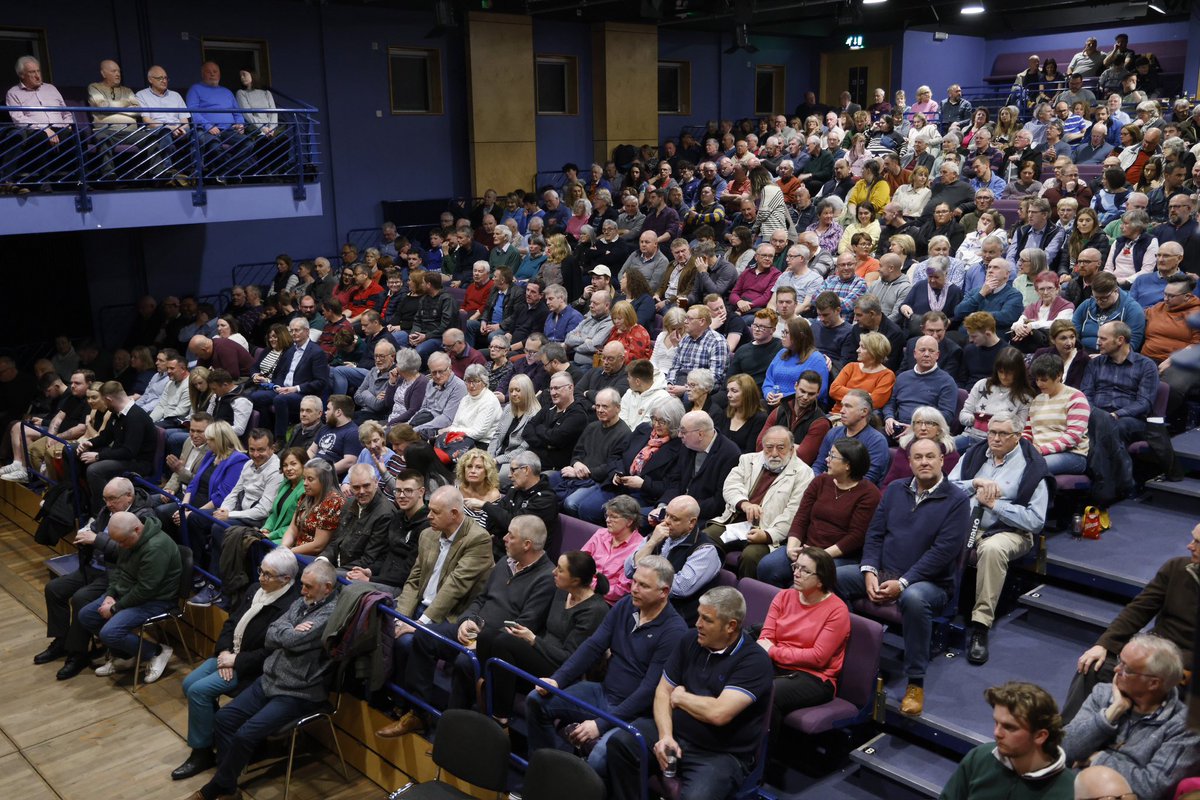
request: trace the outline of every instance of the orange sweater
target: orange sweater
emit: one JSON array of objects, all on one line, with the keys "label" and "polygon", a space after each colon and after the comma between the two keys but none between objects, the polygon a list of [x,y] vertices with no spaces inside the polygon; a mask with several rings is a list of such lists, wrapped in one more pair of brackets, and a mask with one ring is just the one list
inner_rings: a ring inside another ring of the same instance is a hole
[{"label": "orange sweater", "polygon": [[1200,309],[1200,298],[1191,295],[1184,305],[1168,312],[1165,301],[1146,309],[1145,340],[1141,349],[1142,354],[1156,362],[1161,362],[1177,351],[1190,344],[1200,343],[1200,331],[1192,330],[1186,323],[1186,318]]},{"label": "orange sweater", "polygon": [[860,362],[850,362],[844,366],[829,388],[829,397],[836,402],[830,412],[835,414],[840,413],[842,400],[850,389],[861,389],[867,391],[871,396],[874,409],[881,409],[891,397],[895,381],[895,373],[888,368],[872,373],[863,373]]}]

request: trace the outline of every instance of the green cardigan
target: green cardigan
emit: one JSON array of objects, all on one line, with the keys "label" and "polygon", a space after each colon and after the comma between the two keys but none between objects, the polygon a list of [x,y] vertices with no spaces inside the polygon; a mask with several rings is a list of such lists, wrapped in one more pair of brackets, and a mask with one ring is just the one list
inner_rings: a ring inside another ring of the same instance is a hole
[{"label": "green cardigan", "polygon": [[269,515],[263,526],[270,540],[277,543],[281,541],[292,521],[300,498],[303,493],[303,482],[298,482],[294,488],[288,482],[284,480],[274,501]]},{"label": "green cardigan", "polygon": [[943,789],[939,800],[1025,800],[1072,800],[1074,796],[1074,772],[1065,768],[1065,758],[1061,749],[1056,763],[1036,773],[1023,776],[1018,775],[994,755],[995,743],[978,746],[965,756],[954,774]]}]

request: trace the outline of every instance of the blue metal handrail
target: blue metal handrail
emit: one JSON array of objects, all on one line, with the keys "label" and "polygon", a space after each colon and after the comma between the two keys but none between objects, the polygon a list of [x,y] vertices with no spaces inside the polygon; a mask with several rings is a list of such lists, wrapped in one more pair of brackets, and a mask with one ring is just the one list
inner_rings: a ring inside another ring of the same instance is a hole
[{"label": "blue metal handrail", "polygon": [[45,437],[64,445],[63,456],[67,466],[72,494],[76,523],[78,527],[82,527],[86,521],[83,514],[79,491],[78,469],[75,444],[52,433],[46,428],[25,420],[20,422],[22,430],[21,441],[23,460],[27,472],[31,477],[50,485],[57,485],[58,482],[40,473],[34,472],[31,466],[28,447],[28,441],[24,435],[25,428],[33,430]]},{"label": "blue metal handrail", "polygon": [[106,187],[192,186],[193,205],[206,205],[206,183],[240,182],[244,178],[294,182],[293,194],[297,201],[306,199],[306,183],[317,180],[321,163],[316,111],[313,107],[254,109],[204,109],[205,114],[224,117],[249,114],[277,114],[277,124],[272,135],[265,135],[252,124],[247,124],[243,136],[226,136],[226,129],[219,138],[203,139],[204,131],[191,121],[184,123],[184,135],[174,136],[171,123],[154,124],[93,122],[96,114],[124,113],[146,117],[159,113],[196,115],[197,110],[184,107],[129,110],[70,105],[56,106],[0,106],[0,111],[63,115],[70,120],[47,123],[8,123],[0,126],[0,182],[14,184],[22,192],[37,184],[77,192],[76,207],[82,214],[92,210],[92,193],[99,181]]},{"label": "blue metal handrail", "polygon": [[[597,718],[603,719],[615,728],[619,728],[631,734],[638,743],[641,755],[640,762],[640,773],[643,799],[645,798],[648,781],[648,761],[650,750],[641,732],[633,725],[574,696],[551,684],[502,659],[494,657],[485,663],[487,712],[491,716],[493,709],[493,685],[492,675],[495,668],[502,669],[581,708],[588,713]],[[528,761],[513,754],[512,759],[523,768],[528,767]]]},{"label": "blue metal handrail", "polygon": [[[461,654],[466,655],[469,660],[474,678],[478,680],[482,673],[478,658],[474,651],[465,647],[458,642],[440,634],[416,620],[409,617],[390,607],[379,605],[378,609],[385,614],[412,626],[417,634],[431,637],[449,646]],[[425,699],[389,680],[385,685],[390,690],[398,694],[426,712],[437,718],[441,717],[443,712],[432,705]]]}]

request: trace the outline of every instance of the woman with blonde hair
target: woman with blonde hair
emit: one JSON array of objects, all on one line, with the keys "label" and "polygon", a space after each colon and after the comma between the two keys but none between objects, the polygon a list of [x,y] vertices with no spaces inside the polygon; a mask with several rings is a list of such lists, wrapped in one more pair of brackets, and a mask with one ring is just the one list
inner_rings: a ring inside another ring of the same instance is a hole
[{"label": "woman with blonde hair", "polygon": [[636,359],[649,359],[653,352],[653,344],[646,328],[639,324],[633,305],[628,300],[620,300],[611,308],[610,315],[614,325],[606,342],[621,342],[625,351],[625,364],[627,365]]},{"label": "woman with blonde hair", "polygon": [[[458,459],[455,469],[455,484],[466,500],[477,500],[483,503],[498,501],[501,497],[499,468],[495,459],[489,452],[476,448],[472,448],[463,453]],[[471,511],[468,503],[466,513],[482,524],[486,524],[486,513]]]},{"label": "woman with blonde hair", "polygon": [[524,374],[513,375],[508,387],[509,404],[503,408],[497,427],[497,431],[488,447],[488,451],[497,463],[501,488],[510,485],[510,463],[514,456],[529,449],[523,435],[526,425],[542,410],[531,379]]},{"label": "woman with blonde hair", "polygon": [[851,389],[862,389],[870,394],[874,408],[882,408],[890,399],[895,382],[895,373],[885,365],[892,349],[890,341],[882,333],[869,332],[861,335],[857,354],[858,360],[846,364],[829,387],[829,397],[834,403],[830,413],[840,414],[842,400]]},{"label": "woman with blonde hair", "polygon": [[909,182],[898,187],[892,196],[891,200],[900,206],[903,216],[907,219],[912,220],[920,217],[931,195],[929,172],[928,168],[918,165],[912,172]]},{"label": "woman with blonde hair", "polygon": [[673,362],[675,353],[684,334],[686,312],[681,308],[675,307],[668,310],[663,317],[662,331],[656,339],[650,360],[657,373],[666,374],[669,370]]},{"label": "woman with blonde hair", "polygon": [[539,270],[538,275],[544,282],[546,286],[553,284],[563,285],[563,263],[571,254],[571,250],[566,238],[563,234],[554,234],[548,238],[546,248],[546,259]]}]

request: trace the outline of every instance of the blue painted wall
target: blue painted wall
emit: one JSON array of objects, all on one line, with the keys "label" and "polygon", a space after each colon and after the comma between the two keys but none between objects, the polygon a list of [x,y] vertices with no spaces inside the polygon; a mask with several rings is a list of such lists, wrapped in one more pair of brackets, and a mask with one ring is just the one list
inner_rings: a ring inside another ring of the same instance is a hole
[{"label": "blue painted wall", "polygon": [[535,20],[533,27],[533,43],[535,55],[566,55],[575,57],[578,69],[578,114],[560,116],[538,115],[536,119],[537,151],[537,168],[539,172],[558,172],[564,163],[573,162],[580,166],[583,175],[592,162],[593,150],[592,106],[593,98],[591,46],[591,29],[588,25]]}]

